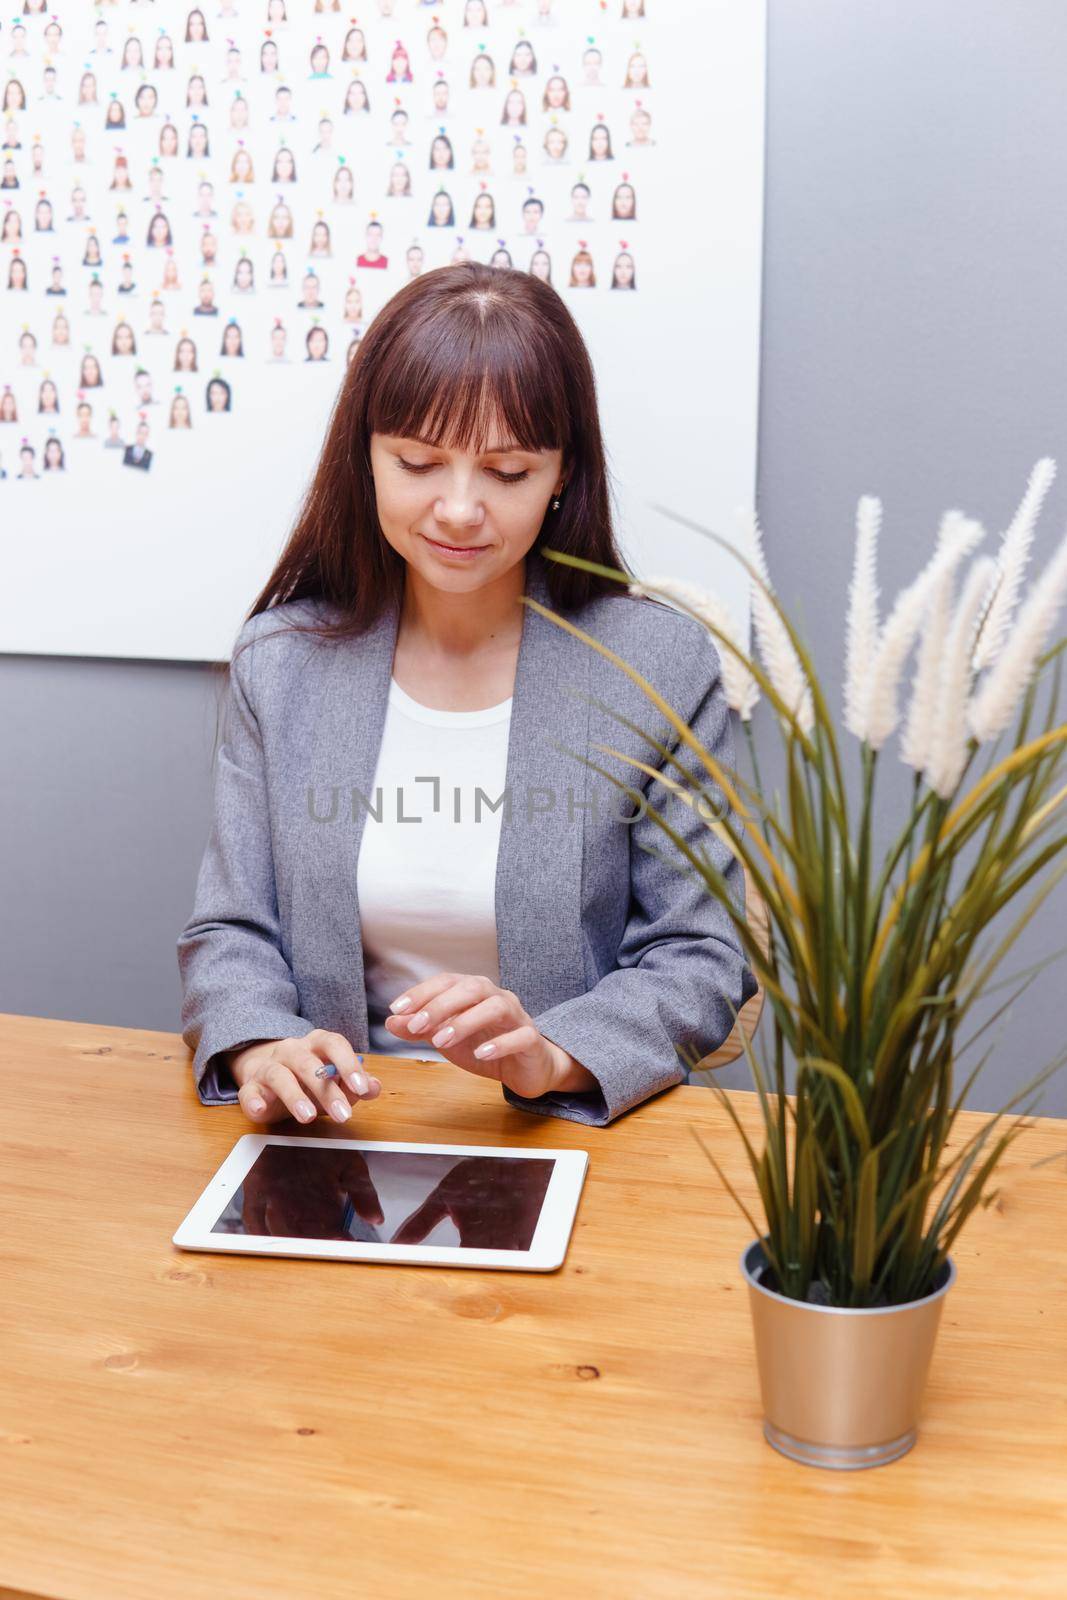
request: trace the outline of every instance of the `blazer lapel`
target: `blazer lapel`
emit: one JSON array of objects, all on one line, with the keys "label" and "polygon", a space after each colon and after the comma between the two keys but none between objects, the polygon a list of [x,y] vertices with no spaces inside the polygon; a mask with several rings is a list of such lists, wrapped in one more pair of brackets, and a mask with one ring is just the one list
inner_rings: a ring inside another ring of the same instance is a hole
[{"label": "blazer lapel", "polygon": [[[581,889],[585,809],[592,775],[580,759],[588,750],[589,648],[525,605],[510,720],[506,778],[511,810],[502,817],[495,883],[495,901],[501,986],[513,990],[531,1015],[586,991],[581,919]],[[331,824],[316,823],[304,809],[308,882],[314,885],[314,897],[294,891],[302,949],[319,951],[310,980],[317,1012],[330,1015],[359,1050],[367,1047],[368,1027],[356,867],[367,816],[360,795],[373,805],[372,785],[383,733],[400,610],[390,603],[367,633],[323,651],[326,679],[314,740],[308,791],[299,801],[325,819],[337,807]],[[527,559],[525,593],[550,606],[543,559],[533,550]]]}]

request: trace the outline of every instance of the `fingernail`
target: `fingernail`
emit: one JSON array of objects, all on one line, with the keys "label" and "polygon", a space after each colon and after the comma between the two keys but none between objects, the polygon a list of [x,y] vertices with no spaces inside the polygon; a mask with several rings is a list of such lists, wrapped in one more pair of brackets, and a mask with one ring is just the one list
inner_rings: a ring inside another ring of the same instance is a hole
[{"label": "fingernail", "polygon": [[346,1101],[333,1101],[330,1107],[331,1114],[337,1121],[342,1122],[349,1120],[351,1116],[351,1108]]},{"label": "fingernail", "polygon": [[454,1036],[454,1027],[450,1025],[433,1036],[431,1042],[436,1048],[448,1043],[450,1039]]},{"label": "fingernail", "polygon": [[307,1120],[315,1116],[315,1108],[306,1100],[299,1100],[296,1105],[296,1113],[302,1120]]},{"label": "fingernail", "polygon": [[390,1004],[389,1010],[395,1014],[404,1011],[412,1003],[410,996],[402,996]]},{"label": "fingernail", "polygon": [[496,1047],[494,1043],[488,1042],[476,1048],[473,1054],[479,1058],[485,1058],[494,1054]]},{"label": "fingernail", "polygon": [[410,1032],[416,1032],[425,1027],[428,1021],[428,1012],[424,1010],[419,1012],[409,1020],[408,1024]]},{"label": "fingernail", "polygon": [[358,1094],[365,1095],[368,1090],[368,1081],[364,1074],[359,1072],[353,1072],[349,1077],[348,1081],[351,1088]]},{"label": "fingernail", "polygon": [[249,1110],[254,1114],[260,1114],[266,1109],[264,1100],[257,1098],[249,1100]]}]

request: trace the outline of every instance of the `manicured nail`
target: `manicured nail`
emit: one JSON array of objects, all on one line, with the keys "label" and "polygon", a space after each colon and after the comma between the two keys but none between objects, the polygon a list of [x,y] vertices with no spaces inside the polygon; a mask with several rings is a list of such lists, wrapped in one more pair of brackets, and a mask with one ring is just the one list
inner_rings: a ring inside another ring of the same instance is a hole
[{"label": "manicured nail", "polygon": [[494,1043],[488,1042],[476,1048],[473,1054],[479,1058],[487,1058],[495,1053],[496,1047]]},{"label": "manicured nail", "polygon": [[299,1100],[296,1105],[296,1113],[302,1120],[307,1120],[315,1116],[315,1109],[308,1100]]},{"label": "manicured nail", "polygon": [[343,1101],[335,1101],[331,1103],[330,1110],[336,1121],[343,1122],[349,1120],[351,1116],[351,1108],[347,1102]]},{"label": "manicured nail", "polygon": [[437,1048],[448,1043],[454,1035],[455,1030],[453,1026],[449,1025],[432,1037],[431,1043]]},{"label": "manicured nail", "polygon": [[409,1032],[416,1033],[425,1027],[429,1020],[427,1011],[422,1010],[408,1020]]},{"label": "manicured nail", "polygon": [[254,1114],[261,1114],[266,1108],[265,1103],[262,1099],[254,1098],[249,1101],[249,1110]]},{"label": "manicured nail", "polygon": [[349,1086],[358,1094],[365,1095],[368,1091],[368,1081],[365,1075],[360,1072],[353,1072],[348,1079]]},{"label": "manicured nail", "polygon": [[392,1002],[389,1008],[391,1012],[395,1014],[404,1011],[412,1003],[410,996],[405,995]]}]

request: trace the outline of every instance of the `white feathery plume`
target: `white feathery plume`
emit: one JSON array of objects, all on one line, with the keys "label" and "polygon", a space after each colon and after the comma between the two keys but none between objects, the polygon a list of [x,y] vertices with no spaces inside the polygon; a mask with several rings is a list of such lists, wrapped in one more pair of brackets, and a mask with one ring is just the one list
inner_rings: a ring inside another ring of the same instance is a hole
[{"label": "white feathery plume", "polygon": [[976,634],[992,581],[996,579],[996,562],[991,556],[977,558],[968,574],[952,619],[942,655],[937,707],[925,774],[928,783],[942,799],[948,799],[956,789],[966,764],[967,726],[966,714],[973,674],[971,659]]},{"label": "white feathery plume", "polygon": [[901,759],[920,773],[925,769],[932,749],[938,701],[942,658],[951,615],[951,600],[955,568],[965,552],[959,548],[959,541],[966,536],[967,519],[957,510],[944,513],[938,532],[933,563],[937,563],[937,570],[932,577],[927,612],[921,624],[922,629],[917,664],[900,751]]},{"label": "white feathery plume", "polygon": [[766,561],[758,519],[753,512],[745,517],[753,542],[753,562],[765,588],[755,582],[751,586],[751,604],[754,629],[760,655],[771,683],[785,705],[794,715],[804,735],[810,734],[814,725],[814,713],[811,689],[802,665],[783,621],[769,596],[773,592]]},{"label": "white feathery plume", "polygon": [[1018,599],[1026,566],[1029,560],[1036,522],[1056,474],[1056,461],[1046,457],[1036,463],[1030,474],[1026,490],[1012,520],[1003,535],[997,558],[998,583],[978,638],[973,666],[978,670],[992,666],[1006,642],[1014,609]]},{"label": "white feathery plume", "polygon": [[[627,591],[632,595],[667,599],[688,607],[705,625],[719,629],[740,651],[745,649],[734,616],[717,596],[688,581],[666,576],[658,576],[631,582]],[[759,686],[742,659],[713,636],[720,657],[723,689],[727,703],[745,721],[750,720],[753,709],[759,698]]]},{"label": "white feathery plume", "polygon": [[1036,668],[1036,664],[1067,592],[1067,541],[1066,537],[1057,548],[1041,576],[1032,584],[1004,647],[974,695],[968,710],[968,725],[973,736],[983,743],[996,738],[1010,722]]},{"label": "white feathery plume", "polygon": [[895,729],[899,720],[898,693],[900,680],[906,660],[925,615],[931,594],[945,568],[953,571],[963,557],[971,551],[985,535],[982,526],[956,511],[943,517],[934,554],[915,580],[900,592],[882,630],[871,676],[867,715],[867,739],[872,749],[879,750]]},{"label": "white feathery plume", "polygon": [[846,666],[844,700],[844,725],[859,739],[864,739],[867,733],[866,718],[872,666],[877,648],[879,630],[877,572],[877,547],[882,515],[881,501],[872,496],[862,496],[858,502],[856,522],[856,539],[846,627]]}]

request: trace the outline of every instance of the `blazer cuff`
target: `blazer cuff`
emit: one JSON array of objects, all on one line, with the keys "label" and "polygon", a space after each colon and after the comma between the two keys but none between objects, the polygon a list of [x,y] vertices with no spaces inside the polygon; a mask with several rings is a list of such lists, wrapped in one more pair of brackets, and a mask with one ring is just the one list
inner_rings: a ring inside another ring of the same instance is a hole
[{"label": "blazer cuff", "polygon": [[[196,1043],[193,1065],[194,1079],[201,1103],[207,1105],[233,1104],[238,1102],[238,1089],[228,1065],[220,1059],[223,1054],[255,1040],[303,1037],[318,1025],[309,1020],[280,1011],[269,1010],[229,1017],[213,1021],[204,1029]],[[192,1045],[193,1041],[186,1035],[186,1042]]]},{"label": "blazer cuff", "polygon": [[602,1088],[583,1091],[552,1091],[537,1097],[523,1098],[506,1086],[502,1085],[505,1100],[517,1108],[547,1116],[556,1116],[594,1126],[604,1126],[612,1119]]}]

